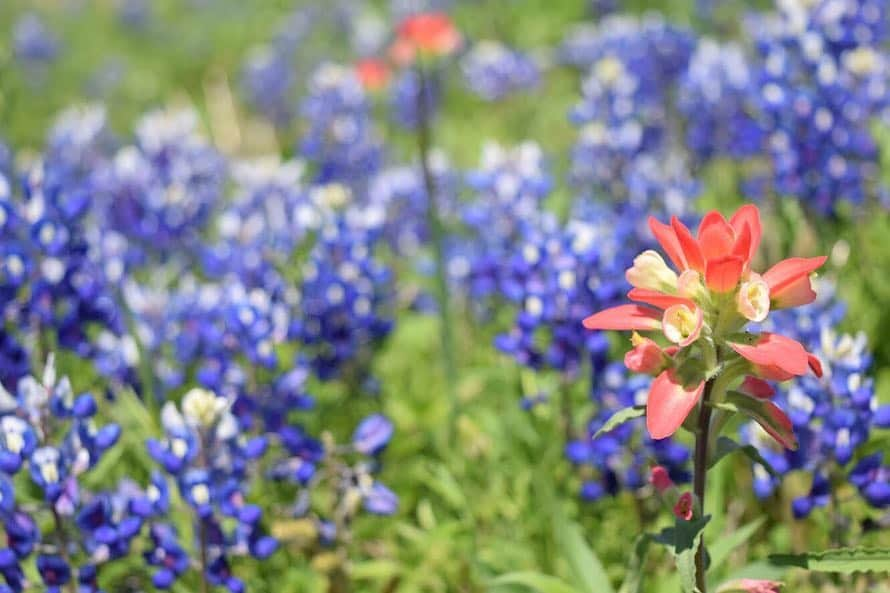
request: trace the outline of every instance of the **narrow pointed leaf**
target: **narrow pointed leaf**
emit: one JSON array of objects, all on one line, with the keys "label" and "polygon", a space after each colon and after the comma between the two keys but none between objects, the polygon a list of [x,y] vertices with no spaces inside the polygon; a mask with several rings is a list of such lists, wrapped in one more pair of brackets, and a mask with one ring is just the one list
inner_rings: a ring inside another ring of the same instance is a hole
[{"label": "narrow pointed leaf", "polygon": [[[709,465],[709,469],[714,467],[725,457],[737,451],[741,452],[753,462],[762,465],[766,471],[774,477],[778,477],[778,474],[768,461],[762,456],[757,448],[752,445],[742,445],[730,438],[725,436],[720,436],[717,440],[715,448]],[[739,411],[737,407],[733,406],[732,410]]]},{"label": "narrow pointed leaf", "polygon": [[643,416],[646,412],[645,406],[631,406],[618,411],[609,418],[606,422],[594,435],[594,439],[615,429],[621,425],[629,421]]},{"label": "narrow pointed leaf", "polygon": [[869,572],[890,573],[890,548],[841,548],[815,552],[800,554],[777,554],[769,556],[769,560],[772,565],[803,568],[810,571],[849,574],[860,572]]},{"label": "narrow pointed leaf", "polygon": [[710,555],[710,560],[709,571],[715,571],[722,566],[731,552],[742,545],[750,539],[765,522],[765,517],[759,517],[759,518],[729,533],[716,538],[708,547],[708,551]]},{"label": "narrow pointed leaf", "polygon": [[589,547],[578,524],[558,519],[555,524],[555,535],[557,546],[561,554],[567,561],[574,577],[574,584],[582,591],[593,593],[615,593],[611,583],[600,560],[593,550]]},{"label": "narrow pointed leaf", "polygon": [[532,571],[522,571],[509,573],[499,576],[488,583],[490,588],[494,588],[500,586],[521,586],[530,589],[539,593],[584,593],[559,579],[559,578]]},{"label": "narrow pointed leaf", "polygon": [[626,575],[618,593],[641,593],[642,591],[645,564],[648,553],[649,546],[652,541],[652,535],[645,533],[637,537],[627,565]]},{"label": "narrow pointed leaf", "polygon": [[729,391],[727,395],[726,403],[736,407],[738,411],[755,420],[764,430],[785,447],[792,450],[797,450],[798,444],[791,422],[783,411],[770,401],[757,399],[736,391]]},{"label": "narrow pointed leaf", "polygon": [[700,593],[695,581],[695,557],[701,541],[701,535],[711,516],[706,516],[688,521],[677,519],[674,526],[666,528],[654,537],[654,541],[664,544],[672,553],[675,559],[683,593]]}]

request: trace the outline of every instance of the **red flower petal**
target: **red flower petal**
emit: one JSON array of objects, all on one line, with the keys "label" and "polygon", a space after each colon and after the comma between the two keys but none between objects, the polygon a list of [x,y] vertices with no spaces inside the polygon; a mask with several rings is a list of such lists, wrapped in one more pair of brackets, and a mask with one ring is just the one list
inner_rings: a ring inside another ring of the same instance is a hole
[{"label": "red flower petal", "polygon": [[695,270],[703,273],[705,268],[704,259],[698,242],[693,236],[689,229],[675,216],[671,220],[671,226],[675,234],[686,261],[689,267]]},{"label": "red flower petal", "polygon": [[811,370],[816,377],[821,378],[823,375],[823,370],[821,360],[815,355],[811,353],[808,353],[808,364]]},{"label": "red flower petal", "polygon": [[775,390],[770,384],[763,380],[753,376],[747,376],[744,380],[740,388],[745,393],[759,399],[771,399],[775,394]]},{"label": "red flower petal", "polygon": [[591,330],[658,330],[661,326],[662,313],[652,308],[631,304],[626,304],[607,309],[592,315],[583,320],[584,327]]},{"label": "red flower petal", "polygon": [[735,239],[735,231],[718,211],[712,211],[705,215],[699,227],[698,236],[698,241],[705,261],[720,258],[731,254]]},{"label": "red flower petal", "polygon": [[677,304],[683,304],[692,309],[696,307],[695,302],[688,298],[674,295],[666,294],[658,291],[638,288],[633,288],[628,292],[627,296],[632,300],[648,304],[662,309],[666,309],[671,306]]},{"label": "red flower petal", "polygon": [[705,385],[704,381],[690,389],[683,386],[672,369],[664,371],[653,381],[647,402],[646,425],[651,437],[656,440],[666,438],[674,434],[698,402],[702,394]]},{"label": "red flower petal", "polygon": [[780,444],[784,447],[791,450],[796,450],[798,445],[791,420],[781,409],[772,402],[766,401],[764,404],[764,409],[765,421],[758,422],[764,429],[769,434]]},{"label": "red flower petal", "polygon": [[662,223],[650,215],[648,222],[650,229],[666,254],[678,270],[685,270],[688,266],[678,239],[672,227]]},{"label": "red flower petal", "polygon": [[743,260],[739,257],[730,255],[722,258],[708,260],[706,266],[705,278],[708,288],[714,291],[722,293],[733,291],[740,281],[744,266]]},{"label": "red flower petal", "polygon": [[758,250],[762,235],[762,228],[759,211],[758,207],[752,204],[746,204],[738,209],[729,222],[738,236],[746,223],[748,224],[751,234],[751,241],[749,247],[749,251],[745,259],[749,262],[753,259]]},{"label": "red flower petal", "polygon": [[790,258],[779,262],[763,274],[763,278],[767,283],[770,289],[770,297],[773,308],[784,308],[798,306],[812,302],[815,298],[815,293],[812,289],[809,278],[810,274],[823,265],[827,258],[825,255],[811,258]]},{"label": "red flower petal", "polygon": [[729,345],[741,356],[758,366],[780,371],[795,376],[805,375],[809,369],[809,354],[800,343],[788,337],[777,334],[765,332],[759,335],[758,341],[754,345],[734,343],[730,342]]},{"label": "red flower petal", "polygon": [[771,436],[784,447],[795,451],[798,445],[791,421],[785,413],[771,401],[762,399],[754,398],[739,392],[728,392],[727,401],[737,407],[739,411],[753,419]]},{"label": "red flower petal", "polygon": [[749,225],[746,222],[742,227],[741,231],[736,231],[736,240],[731,254],[742,259],[745,264],[750,264],[750,248],[752,240],[752,232]]}]

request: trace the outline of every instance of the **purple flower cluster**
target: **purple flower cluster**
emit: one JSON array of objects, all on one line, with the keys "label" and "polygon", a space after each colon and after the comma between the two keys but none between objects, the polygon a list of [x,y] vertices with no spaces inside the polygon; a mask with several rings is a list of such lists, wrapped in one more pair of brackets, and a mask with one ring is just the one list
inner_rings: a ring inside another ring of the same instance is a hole
[{"label": "purple flower cluster", "polygon": [[751,23],[759,57],[754,83],[759,110],[762,114],[766,136],[766,150],[772,164],[774,190],[779,194],[794,196],[819,214],[832,214],[839,199],[860,203],[876,178],[877,146],[870,130],[870,119],[887,107],[888,69],[887,56],[880,47],[888,37],[886,23],[887,7],[875,0],[836,2],[823,0],[809,5],[787,3],[778,14],[760,17]]},{"label": "purple flower cluster", "polygon": [[[318,377],[325,380],[341,376],[345,371],[361,376],[366,372],[367,356],[372,352],[371,347],[389,334],[393,325],[391,308],[392,304],[391,270],[375,257],[374,249],[379,237],[379,231],[362,225],[364,216],[358,211],[355,221],[348,213],[334,218],[321,229],[318,240],[302,270],[302,281],[299,307],[300,313],[291,327],[291,334],[308,348],[311,366]],[[339,191],[347,191],[341,186]]]},{"label": "purple flower cluster", "polygon": [[[337,444],[328,432],[319,440],[309,437],[301,427],[289,427],[278,434],[287,456],[275,464],[269,473],[273,479],[295,485],[297,489],[291,511],[293,517],[310,520],[317,543],[324,548],[332,548],[344,541],[345,533],[360,510],[376,515],[391,515],[398,511],[398,497],[374,476],[381,470],[382,456],[394,433],[393,423],[383,414],[371,414],[358,424],[348,444]],[[333,499],[323,506],[314,503],[310,493],[319,487],[333,494]]]},{"label": "purple flower cluster", "polygon": [[[30,586],[23,565],[34,559],[37,571],[46,589],[55,592],[75,578],[81,592],[97,592],[96,575],[100,566],[128,555],[131,543],[141,530],[142,520],[113,507],[111,494],[91,491],[81,484],[80,477],[93,468],[117,442],[121,432],[116,424],[97,425],[94,419],[98,406],[92,393],[75,394],[68,377],[57,378],[53,355],[50,355],[41,378],[26,376],[20,380],[14,396],[0,386],[0,517],[7,535],[7,547],[0,550],[0,573],[6,582],[6,590],[18,593]],[[39,494],[39,503],[12,486],[18,474],[27,475]]]},{"label": "purple flower cluster", "polygon": [[583,438],[567,443],[565,452],[568,459],[586,474],[580,492],[582,498],[589,501],[597,500],[605,496],[613,496],[623,491],[639,491],[647,486],[650,468],[656,465],[666,468],[672,480],[679,483],[688,482],[690,478],[688,467],[691,456],[689,448],[670,439],[654,441],[638,425],[627,423],[604,435],[595,438],[596,433],[614,413],[627,407],[642,404],[648,394],[651,378],[638,375],[629,377],[622,363],[611,363],[598,369],[594,376],[592,391],[599,408],[587,424]]},{"label": "purple flower cluster", "polygon": [[890,405],[878,406],[870,370],[872,360],[864,334],[839,334],[836,328],[845,314],[845,304],[835,297],[833,287],[826,281],[819,286],[819,299],[811,305],[771,315],[771,321],[781,333],[795,336],[822,361],[824,373],[822,378],[803,377],[780,389],[776,397],[778,405],[788,413],[801,447],[796,451],[779,451],[755,425],[745,428],[746,438],[758,447],[765,459],[781,477],[772,477],[763,466],[754,465],[754,489],[759,498],[771,495],[779,485],[782,476],[795,471],[804,471],[814,477],[809,492],[793,500],[792,507],[796,518],[806,517],[815,508],[827,505],[832,491],[844,480],[856,485],[865,501],[878,508],[890,507],[890,475],[880,453],[859,457],[856,451],[867,442],[873,429],[890,428]]},{"label": "purple flower cluster", "polygon": [[461,66],[467,86],[476,94],[487,101],[499,100],[516,92],[534,87],[538,84],[540,77],[539,68],[532,58],[518,51],[513,50],[496,41],[487,40],[476,43],[463,59]]},{"label": "purple flower cluster", "polygon": [[[267,444],[265,436],[251,437],[240,434],[237,421],[230,411],[231,401],[207,390],[195,388],[183,395],[181,411],[171,402],[165,404],[162,414],[164,438],[148,440],[147,447],[152,458],[176,483],[180,496],[188,505],[194,522],[196,554],[189,556],[200,558],[200,568],[208,582],[236,593],[244,591],[244,582],[233,575],[230,563],[231,556],[247,555],[260,559],[269,557],[277,549],[277,542],[266,534],[262,526],[262,509],[246,501],[245,478],[253,463],[264,454]],[[188,569],[187,555],[180,544],[174,527],[164,523],[155,523],[151,529],[152,550],[146,553],[147,562],[158,567],[152,579],[156,587],[167,588]],[[161,514],[168,504],[164,479],[156,477],[149,489],[148,504],[143,506],[150,516]]]}]

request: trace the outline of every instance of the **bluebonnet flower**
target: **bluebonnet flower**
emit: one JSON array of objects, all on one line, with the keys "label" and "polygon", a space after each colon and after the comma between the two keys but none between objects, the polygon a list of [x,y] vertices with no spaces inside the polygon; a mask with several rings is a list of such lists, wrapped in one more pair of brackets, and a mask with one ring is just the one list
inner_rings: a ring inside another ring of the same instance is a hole
[{"label": "bluebonnet flower", "polygon": [[110,229],[120,232],[143,257],[153,256],[163,262],[195,242],[207,223],[211,212],[221,196],[225,175],[224,160],[197,131],[197,116],[193,111],[159,111],[146,114],[137,125],[137,144],[120,149],[105,175],[100,194],[103,200],[101,210]]},{"label": "bluebonnet flower", "polygon": [[53,61],[59,52],[59,42],[56,36],[47,26],[40,16],[34,13],[26,13],[14,25],[12,36],[13,50],[17,59],[21,60],[25,63],[36,63]]},{"label": "bluebonnet flower", "polygon": [[553,223],[552,217],[543,208],[543,202],[550,192],[553,182],[541,148],[534,142],[526,142],[508,149],[492,143],[484,146],[479,168],[466,174],[466,183],[476,194],[475,199],[463,205],[460,214],[463,222],[471,233],[471,241],[461,241],[467,248],[465,274],[454,274],[460,269],[455,269],[462,255],[454,252],[450,253],[452,273],[465,283],[474,303],[479,303],[478,298],[489,296],[498,290],[504,268],[503,262],[508,261],[531,231]]},{"label": "bluebonnet flower", "polygon": [[534,369],[551,369],[559,371],[566,378],[577,377],[584,361],[592,361],[599,369],[605,361],[607,343],[601,335],[585,332],[580,324],[587,308],[619,299],[623,291],[624,247],[633,237],[634,229],[611,217],[608,208],[595,208],[601,214],[582,218],[574,218],[563,226],[551,223],[527,232],[509,260],[500,282],[500,293],[519,308],[510,331],[495,338],[498,349],[510,355],[521,365]]},{"label": "bluebonnet flower", "polygon": [[[103,111],[95,108],[64,112],[51,132],[46,153],[26,173],[23,180],[23,196],[12,196],[8,181],[0,178],[0,233],[4,239],[0,254],[2,269],[0,300],[6,319],[16,321],[18,336],[9,336],[3,341],[10,351],[3,356],[11,362],[22,361],[22,348],[28,357],[34,354],[34,345],[38,345],[48,336],[54,336],[57,345],[87,358],[97,357],[98,349],[91,335],[92,330],[107,331],[119,337],[125,333],[125,327],[112,292],[90,256],[87,227],[91,195],[97,184],[96,170],[103,164],[104,148],[109,141]],[[7,377],[14,383],[22,374],[9,374],[10,367],[6,365]]]},{"label": "bluebonnet flower", "polygon": [[149,531],[151,546],[145,553],[145,559],[148,564],[157,568],[152,577],[152,584],[160,589],[168,589],[184,574],[188,571],[190,564],[189,555],[179,542],[179,537],[174,527],[163,523],[159,523],[152,525]]},{"label": "bluebonnet flower", "polygon": [[610,17],[605,20],[585,44],[573,50],[591,69],[583,84],[581,101],[572,111],[570,118],[580,129],[578,141],[573,149],[572,179],[577,185],[590,189],[595,197],[621,198],[625,192],[622,182],[635,158],[641,154],[665,155],[671,147],[671,130],[668,124],[670,96],[692,53],[692,42],[689,33],[667,26],[662,21],[650,19],[641,22],[623,17]]},{"label": "bluebonnet flower", "polygon": [[[233,592],[243,590],[243,583],[232,575],[228,567],[229,555],[249,554],[258,558],[266,557],[274,551],[276,544],[263,533],[259,525],[262,515],[261,510],[245,501],[248,465],[262,456],[266,448],[266,437],[252,437],[239,433],[237,421],[230,411],[231,401],[204,389],[194,388],[183,396],[180,412],[171,401],[162,409],[162,423],[165,433],[164,440],[149,440],[147,444],[149,454],[176,482],[181,497],[193,514],[195,526],[195,543],[200,557],[207,562],[201,566],[208,583],[223,585]],[[156,586],[167,588],[188,569],[188,556],[180,544],[175,530],[162,523],[155,523],[150,531],[153,549],[145,554],[149,563],[159,567],[153,578]],[[156,483],[149,487],[147,499],[140,499],[138,506],[145,513],[163,513],[167,504],[166,486],[157,487]],[[263,540],[261,545],[245,545],[245,532],[251,541]],[[230,518],[235,527],[229,528]]]},{"label": "bluebonnet flower", "polygon": [[366,455],[376,455],[383,451],[391,439],[394,432],[394,427],[391,421],[386,417],[381,414],[375,414],[365,418],[356,428],[352,440],[354,448],[360,453]]},{"label": "bluebonnet flower", "polygon": [[[290,125],[297,114],[295,99],[297,79],[296,75],[299,68],[296,51],[304,42],[314,27],[319,27],[318,8],[310,6],[296,9],[282,19],[275,33],[269,41],[250,50],[242,65],[240,79],[240,87],[248,103],[272,122],[277,128],[285,128]],[[305,47],[300,55],[308,54]]]},{"label": "bluebonnet flower", "polygon": [[10,146],[0,138],[0,176],[4,177],[8,179],[12,177],[14,159],[14,155]]},{"label": "bluebonnet flower", "polygon": [[282,52],[274,45],[265,45],[254,48],[248,55],[242,68],[241,79],[241,86],[249,104],[278,126],[284,126],[294,118],[294,107],[291,95],[294,91],[295,75],[292,57]]},{"label": "bluebonnet flower", "polygon": [[583,24],[571,30],[558,50],[562,62],[584,69],[589,68],[602,58],[610,55],[621,60],[628,69],[643,78],[653,76],[643,84],[654,84],[663,85],[666,81],[673,80],[684,70],[695,45],[695,39],[690,31],[673,25],[656,13],[648,13],[640,18],[623,14],[610,15],[595,24]]},{"label": "bluebonnet flower", "polygon": [[598,408],[588,423],[583,437],[566,443],[565,452],[568,459],[579,468],[583,478],[580,494],[583,499],[593,501],[606,496],[614,496],[625,490],[635,492],[647,487],[650,468],[656,465],[664,466],[673,482],[688,482],[691,476],[686,468],[692,452],[685,446],[670,439],[653,441],[638,423],[627,423],[595,439],[596,433],[614,413],[624,408],[641,404],[647,397],[652,378],[638,375],[629,376],[621,363],[611,363],[593,375],[591,397]]},{"label": "bluebonnet flower", "polygon": [[867,503],[876,508],[885,508],[890,507],[890,465],[885,465],[882,451],[867,456],[862,459],[854,466],[849,475],[850,482],[856,486]]},{"label": "bluebonnet flower", "polygon": [[880,465],[880,458],[874,458],[849,468],[858,448],[868,440],[873,428],[890,427],[890,407],[878,406],[870,373],[872,358],[868,349],[865,335],[839,335],[836,328],[845,314],[845,304],[835,296],[833,286],[824,280],[818,287],[819,298],[813,303],[798,309],[779,312],[771,316],[771,322],[782,332],[796,337],[822,361],[823,378],[801,378],[780,389],[776,396],[778,405],[787,410],[800,444],[799,450],[778,452],[756,426],[748,426],[745,430],[745,437],[758,447],[765,458],[781,477],[772,477],[762,466],[754,465],[754,490],[762,498],[773,493],[786,473],[803,470],[813,476],[812,489],[791,502],[795,517],[806,517],[814,508],[824,506],[829,502],[831,492],[845,476],[858,487],[867,501],[878,506],[885,506],[861,477],[873,473],[876,477],[887,470]]},{"label": "bluebonnet flower", "polygon": [[298,161],[279,162],[271,157],[254,161],[234,163],[231,171],[238,186],[232,201],[215,219],[217,239],[205,248],[203,260],[205,272],[213,277],[234,276],[251,288],[263,288],[271,292],[284,290],[284,283],[279,271],[287,268],[289,257],[314,232],[321,226],[326,211],[300,183],[304,166]]},{"label": "bluebonnet flower", "polygon": [[760,17],[751,23],[760,59],[756,82],[758,108],[762,115],[772,167],[772,182],[776,193],[795,197],[818,214],[833,214],[839,201],[861,202],[876,179],[877,147],[869,127],[871,118],[887,108],[888,63],[880,47],[886,36],[886,24],[881,25],[883,9],[878,2],[863,0],[844,3],[823,1],[810,4],[785,3],[778,14]]},{"label": "bluebonnet flower", "polygon": [[121,23],[134,29],[142,29],[148,24],[152,17],[152,10],[151,3],[147,0],[118,0],[117,5],[117,17]]},{"label": "bluebonnet flower", "polygon": [[[365,221],[365,226],[376,227],[394,252],[401,256],[416,257],[420,249],[430,241],[427,194],[419,167],[415,165],[386,168],[375,176],[370,184],[366,200],[362,202],[360,212]],[[428,160],[435,187],[440,216],[450,223],[458,218],[458,199],[459,179],[453,166],[441,150],[431,150]]]},{"label": "bluebonnet flower", "polygon": [[346,367],[362,376],[372,347],[388,335],[393,326],[392,311],[391,271],[375,257],[374,250],[380,231],[362,226],[362,211],[357,211],[353,217],[346,213],[335,217],[322,228],[318,240],[302,270],[302,282],[300,292],[300,313],[291,327],[291,335],[306,345],[311,366],[318,377],[324,380],[338,376],[345,372]]},{"label": "bluebonnet flower", "polygon": [[246,386],[252,366],[274,370],[278,362],[275,347],[287,337],[289,325],[289,305],[262,288],[249,288],[231,278],[224,282],[201,282],[185,277],[174,291],[144,289],[130,284],[127,296],[136,317],[137,330],[142,346],[149,352],[157,353],[153,360],[160,383],[157,388],[163,393],[178,386],[189,372],[194,372],[199,383],[228,397],[235,397]]},{"label": "bluebonnet flower", "polygon": [[[390,95],[389,99],[390,115],[394,122],[410,130],[414,129],[420,124],[419,96],[421,89],[421,78],[415,69],[406,68],[397,75],[390,86]],[[423,86],[426,118],[431,119],[438,113],[441,95],[441,83],[439,73],[433,69],[426,72]]]},{"label": "bluebonnet flower", "polygon": [[[381,468],[381,458],[394,433],[392,421],[380,414],[374,414],[359,422],[349,444],[337,444],[330,433],[325,432],[320,440],[311,437],[299,426],[288,426],[279,435],[288,457],[276,462],[270,473],[271,478],[296,485],[297,491],[292,511],[293,516],[311,521],[311,532],[322,547],[334,547],[348,539],[349,526],[362,508],[371,515],[393,515],[398,509],[398,496],[375,477]],[[315,490],[322,490],[331,496],[322,503],[314,503],[310,493]]]},{"label": "bluebonnet flower", "polygon": [[763,133],[756,114],[752,67],[742,47],[734,43],[721,44],[708,38],[699,41],[679,84],[679,109],[687,121],[686,146],[697,159],[704,161],[716,157],[746,158],[756,154],[763,149]]},{"label": "bluebonnet flower", "polygon": [[[139,534],[142,524],[141,519],[114,512],[105,494],[91,492],[80,484],[79,477],[93,467],[118,440],[120,429],[112,423],[98,428],[94,420],[97,408],[91,394],[75,395],[67,377],[57,378],[53,359],[51,355],[41,378],[27,377],[20,379],[15,398],[0,386],[0,494],[0,514],[7,537],[8,548],[0,556],[0,572],[12,590],[21,592],[24,582],[21,565],[39,546],[40,554],[36,557],[37,570],[48,590],[57,590],[76,576],[81,583],[93,582],[99,566],[126,555],[131,541]],[[43,504],[24,506],[7,480],[20,471],[25,471],[42,494]],[[36,518],[53,517],[53,527],[42,534]],[[76,531],[70,529],[69,523],[78,527]],[[76,539],[70,539],[70,533],[77,533]]]},{"label": "bluebonnet flower", "polygon": [[311,77],[308,92],[300,105],[300,116],[306,127],[299,146],[300,153],[313,167],[314,180],[319,183],[340,182],[356,190],[364,188],[368,179],[380,168],[383,156],[382,145],[373,126],[370,116],[370,105],[363,88],[353,69],[332,63],[326,63],[319,66]]},{"label": "bluebonnet flower", "polygon": [[498,42],[488,40],[477,42],[462,60],[461,66],[467,84],[471,90],[485,100],[492,101],[500,99],[516,91],[532,88],[538,84],[540,77],[539,67],[532,58],[509,48]]},{"label": "bluebonnet flower", "polygon": [[42,554],[38,556],[36,561],[37,569],[44,583],[47,587],[47,591],[51,593],[60,593],[63,586],[67,584],[71,578],[71,570],[69,566],[61,556],[57,555],[52,555]]}]

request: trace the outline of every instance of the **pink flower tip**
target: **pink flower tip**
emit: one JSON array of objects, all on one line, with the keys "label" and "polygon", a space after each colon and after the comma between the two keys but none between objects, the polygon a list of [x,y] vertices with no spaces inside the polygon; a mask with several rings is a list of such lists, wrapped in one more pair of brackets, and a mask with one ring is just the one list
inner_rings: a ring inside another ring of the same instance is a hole
[{"label": "pink flower tip", "polygon": [[691,520],[693,516],[693,497],[692,493],[687,491],[682,494],[673,508],[674,515],[679,519],[687,521]]},{"label": "pink flower tip", "polygon": [[739,579],[722,584],[717,590],[717,593],[778,593],[783,589],[783,584],[777,581],[753,579]]},{"label": "pink flower tip", "polygon": [[674,484],[668,473],[667,469],[662,466],[654,466],[651,470],[649,481],[658,493],[662,494],[673,486]]},{"label": "pink flower tip", "polygon": [[626,353],[624,360],[625,366],[633,372],[652,375],[656,375],[669,366],[670,360],[668,356],[656,342],[648,338],[643,337],[634,332],[632,336],[632,343],[634,347]]},{"label": "pink flower tip", "polygon": [[375,58],[365,58],[355,64],[355,70],[360,82],[366,90],[372,91],[379,91],[386,87],[389,82],[391,75],[390,67],[382,60]]}]

